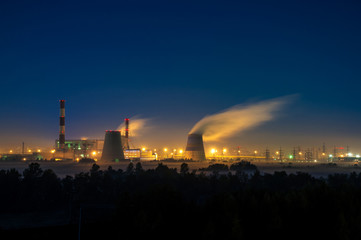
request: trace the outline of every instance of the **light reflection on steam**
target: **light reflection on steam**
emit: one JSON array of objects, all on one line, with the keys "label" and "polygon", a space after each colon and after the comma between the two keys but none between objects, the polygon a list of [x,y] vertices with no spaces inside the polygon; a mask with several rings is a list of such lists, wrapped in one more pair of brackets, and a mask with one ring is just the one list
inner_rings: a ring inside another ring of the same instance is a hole
[{"label": "light reflection on steam", "polygon": [[247,105],[241,104],[234,106],[219,113],[204,117],[197,123],[195,125],[189,133],[202,134],[204,141],[216,141],[222,138],[232,137],[236,134],[255,127],[261,124],[274,119],[278,111],[288,103],[292,101],[296,95],[292,95],[259,102]]}]

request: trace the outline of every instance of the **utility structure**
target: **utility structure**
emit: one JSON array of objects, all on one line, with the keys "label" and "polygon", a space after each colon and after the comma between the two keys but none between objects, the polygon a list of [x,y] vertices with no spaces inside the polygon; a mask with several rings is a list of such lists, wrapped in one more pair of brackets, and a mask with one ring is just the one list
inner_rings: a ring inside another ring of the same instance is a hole
[{"label": "utility structure", "polygon": [[65,151],[65,100],[60,100],[60,121],[59,138],[59,150]]},{"label": "utility structure", "polygon": [[205,161],[206,159],[204,150],[203,139],[201,134],[189,134],[188,137],[185,155],[186,160],[187,159],[191,159],[195,161]]},{"label": "utility structure", "polygon": [[114,161],[116,162],[125,160],[124,153],[122,145],[121,136],[121,132],[119,131],[113,131],[107,130],[105,134],[104,144],[102,154],[101,161],[106,162]]},{"label": "utility structure", "polygon": [[311,161],[313,157],[313,153],[308,147],[307,150],[305,153],[305,160],[307,161]]},{"label": "utility structure", "polygon": [[295,161],[297,157],[296,152],[296,147],[294,147],[293,150],[293,158]]},{"label": "utility structure", "polygon": [[282,161],[283,161],[283,154],[282,147],[280,147],[279,152],[279,160]]},{"label": "utility structure", "polygon": [[336,160],[337,158],[337,153],[338,155],[337,148],[335,145],[334,148],[333,160]]},{"label": "utility structure", "polygon": [[265,155],[265,160],[269,161],[271,159],[270,154],[270,152],[268,148],[266,148]]}]

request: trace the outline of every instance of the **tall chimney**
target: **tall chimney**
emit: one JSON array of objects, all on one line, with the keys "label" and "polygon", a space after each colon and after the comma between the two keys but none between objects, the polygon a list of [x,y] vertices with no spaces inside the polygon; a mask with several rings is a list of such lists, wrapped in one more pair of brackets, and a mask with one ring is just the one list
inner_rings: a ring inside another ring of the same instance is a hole
[{"label": "tall chimney", "polygon": [[187,159],[191,159],[195,161],[202,161],[206,160],[204,149],[203,141],[202,136],[201,134],[189,134],[186,148],[185,157]]},{"label": "tall chimney", "polygon": [[104,144],[102,154],[101,161],[106,161],[104,162],[111,161],[116,161],[116,162],[120,161],[125,160],[124,154],[122,146],[121,137],[120,131],[106,131],[105,136]]},{"label": "tall chimney", "polygon": [[128,149],[129,149],[129,118],[125,118],[125,148]]},{"label": "tall chimney", "polygon": [[59,149],[64,150],[65,150],[65,100],[60,100],[60,121],[59,138]]}]

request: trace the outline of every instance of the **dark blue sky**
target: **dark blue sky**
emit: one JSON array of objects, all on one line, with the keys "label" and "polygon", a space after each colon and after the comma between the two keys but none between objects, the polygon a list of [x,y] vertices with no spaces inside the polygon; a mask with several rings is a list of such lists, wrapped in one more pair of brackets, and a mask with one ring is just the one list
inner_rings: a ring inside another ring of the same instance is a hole
[{"label": "dark blue sky", "polygon": [[352,148],[361,150],[360,72],[361,62],[361,5],[358,1],[139,1],[0,1],[0,59],[1,101],[0,151],[12,144],[20,144],[23,140],[37,146],[51,145],[58,134],[58,99],[66,99],[66,138],[91,137],[102,138],[105,129],[115,129],[125,117],[139,116],[152,119],[148,122],[150,129],[137,139],[138,143],[154,146],[169,145],[179,146],[186,143],[185,136],[195,123],[205,115],[217,112],[236,104],[299,93],[299,98],[284,110],[278,119],[234,138],[231,144],[248,146],[267,145],[322,145],[322,143],[341,145],[349,144]]}]

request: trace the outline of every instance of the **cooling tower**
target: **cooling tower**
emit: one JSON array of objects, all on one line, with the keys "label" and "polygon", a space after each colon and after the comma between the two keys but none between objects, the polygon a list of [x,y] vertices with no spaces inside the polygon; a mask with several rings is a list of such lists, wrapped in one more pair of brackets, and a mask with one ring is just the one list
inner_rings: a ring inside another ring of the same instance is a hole
[{"label": "cooling tower", "polygon": [[195,161],[202,161],[206,160],[205,155],[203,143],[203,139],[201,134],[189,134],[186,148],[185,157],[187,159],[191,159]]},{"label": "cooling tower", "polygon": [[124,154],[122,146],[121,137],[120,131],[106,131],[101,161],[116,161],[116,162],[120,161],[125,160]]}]

